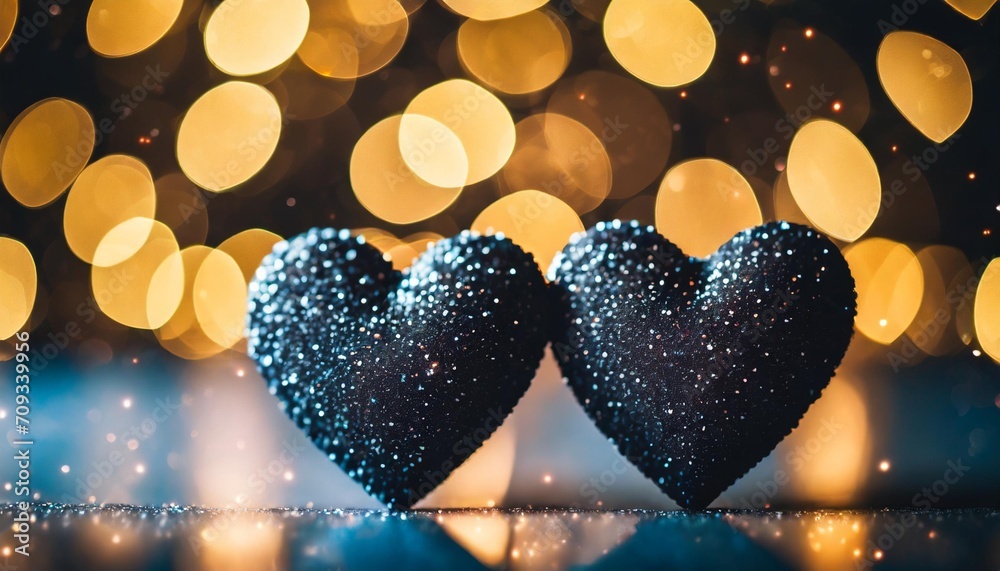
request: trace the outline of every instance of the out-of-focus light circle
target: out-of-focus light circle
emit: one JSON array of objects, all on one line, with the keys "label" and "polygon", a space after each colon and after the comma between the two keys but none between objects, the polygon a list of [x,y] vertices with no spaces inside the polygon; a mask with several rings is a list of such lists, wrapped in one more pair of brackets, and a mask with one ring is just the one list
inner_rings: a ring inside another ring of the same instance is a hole
[{"label": "out-of-focus light circle", "polygon": [[400,153],[399,140],[400,116],[392,116],[372,126],[357,143],[351,156],[350,177],[354,193],[363,206],[379,218],[395,224],[406,224],[423,220],[441,212],[457,198],[463,187],[444,188],[431,185],[410,170]]},{"label": "out-of-focus light circle", "polygon": [[207,237],[209,223],[208,202],[201,189],[195,185],[181,172],[172,172],[153,181],[156,191],[156,218],[171,228],[181,248],[197,244],[204,244]]},{"label": "out-of-focus light circle", "polygon": [[776,220],[791,222],[806,225],[812,225],[811,221],[808,219],[795,202],[787,182],[787,170],[780,172],[775,181],[773,191],[773,202]]},{"label": "out-of-focus light circle", "polygon": [[152,226],[151,221],[145,224],[145,235],[131,236],[129,241],[117,242],[116,248],[108,248],[109,244],[105,244],[104,259],[96,260],[95,255],[98,246],[107,234],[122,223],[133,218],[152,220],[156,211],[156,193],[151,173],[142,161],[128,155],[109,155],[87,166],[74,183],[67,196],[63,221],[65,237],[68,245],[75,255],[85,262],[105,266],[118,264],[134,254],[144,243]]},{"label": "out-of-focus light circle", "polygon": [[192,295],[194,310],[200,326],[207,336],[222,347],[231,347],[242,339],[247,306],[247,285],[239,264],[228,254],[219,250],[213,250],[205,258],[198,270],[193,286]]},{"label": "out-of-focus light circle", "polygon": [[957,11],[973,20],[980,20],[992,7],[997,0],[946,0],[946,3]]},{"label": "out-of-focus light circle", "polygon": [[94,52],[107,57],[121,57],[136,54],[150,47],[165,35],[177,19],[184,0],[95,0],[89,10],[86,23],[88,41]]},{"label": "out-of-focus light circle", "polygon": [[306,0],[225,0],[214,11],[205,26],[204,36],[206,53],[210,61],[223,72],[235,76],[247,76],[259,74],[275,68],[287,60],[294,54],[306,35],[310,17],[309,7]]},{"label": "out-of-focus light circle", "polygon": [[[152,226],[145,241],[136,253],[119,264],[105,267],[93,266],[91,272],[91,285],[94,298],[102,312],[112,319],[126,326],[142,329],[154,329],[160,327],[169,320],[180,303],[183,294],[184,274],[181,259],[175,255],[180,250],[170,229],[160,222],[152,221]],[[99,244],[95,253],[95,260],[106,256],[101,250],[107,247],[118,248],[115,237],[121,234],[114,228]],[[118,227],[145,225],[141,218],[138,223],[133,219],[123,223]]]},{"label": "out-of-focus light circle", "polygon": [[547,87],[556,81],[566,69],[572,52],[570,35],[566,26],[559,17],[545,10],[536,10],[508,19],[488,21],[468,20],[461,25],[457,38],[457,47],[460,60],[470,74],[483,83],[499,91],[509,94],[524,94],[536,92]]},{"label": "out-of-focus light circle", "polygon": [[86,109],[74,102],[59,98],[50,98],[35,103],[17,116],[6,131],[0,143],[0,172],[4,185],[13,197],[24,206],[35,208],[48,204],[58,198],[69,186],[86,165],[89,160],[95,145],[95,129],[93,121]]},{"label": "out-of-focus light circle", "polygon": [[551,96],[546,111],[567,116],[583,124],[600,139],[606,150],[612,166],[613,182],[609,198],[620,199],[634,196],[660,178],[666,165],[672,145],[672,124],[658,99],[647,87],[632,79],[603,71],[589,71],[560,82]]},{"label": "out-of-focus light circle", "polygon": [[249,283],[264,257],[271,252],[275,244],[283,240],[280,235],[258,228],[253,228],[241,232],[232,236],[221,243],[217,249],[231,256],[240,268],[246,282]]},{"label": "out-of-focus light circle", "polygon": [[517,143],[514,153],[503,169],[502,188],[509,192],[531,189],[538,189],[556,197],[570,206],[579,214],[585,214],[600,205],[610,192],[612,185],[612,169],[610,160],[602,143],[588,128],[573,119],[554,113],[544,113],[529,116],[516,125]]},{"label": "out-of-focus light circle", "polygon": [[0,51],[4,48],[11,37],[17,22],[18,10],[18,1],[14,0],[0,2]]},{"label": "out-of-focus light circle", "polygon": [[639,79],[656,86],[673,87],[690,83],[705,73],[712,61],[716,47],[716,39],[711,23],[698,7],[689,0],[613,0],[608,7],[604,18],[603,29],[605,41],[612,55],[624,68]]},{"label": "out-of-focus light circle", "polygon": [[0,237],[0,297],[0,339],[7,339],[16,333],[28,320],[35,302],[37,290],[37,277],[35,264],[29,250],[19,241],[6,237]]},{"label": "out-of-focus light circle", "polygon": [[205,246],[198,245],[183,249],[174,256],[179,256],[184,269],[184,287],[182,299],[175,312],[166,323],[154,331],[156,338],[163,347],[175,355],[191,360],[205,358],[220,353],[225,349],[208,337],[202,329],[195,314],[193,297],[194,281],[203,262],[213,250]]},{"label": "out-of-focus light circle", "polygon": [[333,78],[350,79],[370,74],[384,67],[398,54],[407,36],[409,22],[405,8],[397,0],[339,0],[332,2],[314,3],[307,32],[297,52],[304,63],[318,74]]},{"label": "out-of-focus light circle", "polygon": [[505,19],[514,17],[531,11],[545,5],[548,0],[442,0],[443,4],[457,13],[472,19],[484,21]]},{"label": "out-of-focus light circle", "polygon": [[949,285],[953,279],[962,275],[971,275],[971,269],[963,252],[955,247],[934,245],[923,248],[916,254],[923,273],[923,297],[919,310],[905,333],[918,349],[930,355],[941,356],[955,353],[965,346],[960,336],[957,326],[957,311],[963,306],[972,304],[972,298],[962,299],[969,293],[965,288],[952,289]]},{"label": "out-of-focus light circle", "polygon": [[976,337],[984,352],[1000,364],[1000,258],[995,258],[987,266],[980,280],[975,299],[974,314]]},{"label": "out-of-focus light circle", "polygon": [[923,297],[923,274],[919,261],[912,251],[905,245],[881,238],[870,238],[848,246],[843,252],[855,280],[858,297],[858,306],[855,324],[858,330],[871,339],[884,345],[889,345],[907,329],[916,315]]},{"label": "out-of-focus light circle", "polygon": [[441,122],[423,115],[409,114],[400,117],[398,145],[401,157],[408,168],[419,177],[431,185],[447,188],[463,187],[469,177],[469,158],[459,137]]},{"label": "out-of-focus light circle", "polygon": [[879,47],[876,62],[879,79],[889,98],[901,113],[914,127],[931,140],[942,143],[958,130],[968,117],[972,106],[973,93],[970,72],[961,55],[949,46],[927,35],[906,31],[895,31],[886,35]]},{"label": "out-of-focus light circle", "polygon": [[[464,184],[471,184],[482,181],[496,173],[510,157],[515,145],[515,128],[510,113],[501,101],[482,87],[469,81],[458,79],[443,82],[427,88],[413,99],[407,107],[402,117],[400,127],[400,144],[404,160],[409,156],[405,148],[418,140],[415,131],[421,131],[420,121],[413,118],[421,116],[430,118],[440,123],[459,139],[468,159],[469,171]],[[411,162],[406,160],[411,169],[420,174]],[[444,187],[450,184],[437,184]]]},{"label": "out-of-focus light circle", "polygon": [[661,184],[657,195],[655,213],[657,231],[674,243],[686,254],[698,257],[707,257],[741,230],[762,224],[761,212],[755,195],[750,185],[740,173],[728,164],[714,159],[705,158],[690,160],[677,164],[668,171]]},{"label": "out-of-focus light circle", "polygon": [[535,190],[524,190],[501,198],[483,210],[472,223],[471,229],[485,235],[502,234],[534,257],[544,275],[553,258],[566,245],[573,234],[585,230],[582,222],[577,214],[570,206],[549,194]]},{"label": "out-of-focus light circle", "polygon": [[194,102],[182,120],[177,137],[177,158],[182,171],[193,182],[203,188],[217,192],[232,188],[248,180],[265,166],[277,146],[282,127],[281,112],[275,97],[263,87],[251,83],[232,81],[223,84],[207,92]]},{"label": "out-of-focus light circle", "polygon": [[868,150],[848,129],[833,121],[820,119],[806,123],[796,134],[792,142],[787,161],[787,181],[792,194],[801,210],[818,229],[840,240],[854,241],[864,234],[874,221],[878,213],[882,196],[878,169]]}]

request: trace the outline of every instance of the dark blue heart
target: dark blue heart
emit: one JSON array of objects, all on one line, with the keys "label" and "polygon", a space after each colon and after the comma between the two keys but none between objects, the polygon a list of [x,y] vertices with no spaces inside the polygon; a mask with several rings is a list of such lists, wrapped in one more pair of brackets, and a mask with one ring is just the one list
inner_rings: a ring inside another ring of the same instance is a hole
[{"label": "dark blue heart", "polygon": [[690,258],[650,227],[616,221],[599,225],[571,241],[550,270],[560,315],[555,331],[554,349],[570,388],[596,424],[641,471],[683,507],[703,508],[768,454],[792,429],[830,381],[852,338],[856,301],[853,278],[837,247],[812,229],[784,222],[771,223],[741,232],[707,259]]},{"label": "dark blue heart", "polygon": [[345,231],[313,230],[278,245],[263,262],[251,284],[248,323],[248,350],[287,414],[306,432],[311,440],[371,494],[391,507],[410,507],[429,492],[481,445],[526,392],[548,341],[546,284],[532,257],[506,239],[463,234],[434,244],[406,273],[396,272],[377,250]]}]

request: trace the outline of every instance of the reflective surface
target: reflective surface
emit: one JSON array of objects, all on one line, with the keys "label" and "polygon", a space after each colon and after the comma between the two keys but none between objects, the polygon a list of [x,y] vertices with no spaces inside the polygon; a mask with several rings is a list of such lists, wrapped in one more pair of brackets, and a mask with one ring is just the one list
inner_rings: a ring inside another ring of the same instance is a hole
[{"label": "reflective surface", "polygon": [[[1000,511],[990,510],[802,511],[798,512],[742,511],[671,512],[643,511],[483,510],[388,511],[287,509],[259,510],[213,510],[175,507],[157,508],[111,505],[102,507],[34,504],[31,528],[31,568],[35,570],[94,569],[379,569],[388,568],[467,569],[499,568],[512,569],[713,569],[738,563],[740,569],[996,569],[1000,564]],[[15,568],[26,560],[12,553],[3,562]],[[15,513],[7,504],[1,510],[5,528]],[[8,534],[3,541],[5,555],[13,540]]]}]

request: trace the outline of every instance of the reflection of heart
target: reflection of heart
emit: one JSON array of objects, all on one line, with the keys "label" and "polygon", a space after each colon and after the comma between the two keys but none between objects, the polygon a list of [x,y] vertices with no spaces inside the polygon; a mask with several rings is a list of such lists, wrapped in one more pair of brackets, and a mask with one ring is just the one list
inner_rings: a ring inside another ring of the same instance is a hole
[{"label": "reflection of heart", "polygon": [[570,387],[597,425],[654,483],[684,507],[703,508],[769,453],[794,427],[831,378],[851,339],[856,305],[853,277],[836,246],[809,228],[784,222],[771,223],[741,232],[706,260],[689,258],[650,227],[617,222],[600,224],[568,245],[550,271],[560,306],[553,347]]},{"label": "reflection of heart", "polygon": [[287,414],[307,433],[311,440],[371,494],[391,507],[409,507],[429,492],[479,447],[524,394],[542,357],[547,340],[546,285],[532,257],[506,239],[464,234],[438,242],[420,257],[406,274],[395,271],[378,251],[348,233],[316,229],[279,244],[263,262],[250,286],[248,349]]}]

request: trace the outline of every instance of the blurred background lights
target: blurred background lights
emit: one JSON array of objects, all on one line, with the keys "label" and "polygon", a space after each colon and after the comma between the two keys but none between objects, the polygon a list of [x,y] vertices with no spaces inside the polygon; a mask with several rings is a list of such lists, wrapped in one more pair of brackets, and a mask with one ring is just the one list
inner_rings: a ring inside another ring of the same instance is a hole
[{"label": "blurred background lights", "polygon": [[761,211],[754,193],[746,179],[734,168],[718,160],[705,158],[685,161],[674,166],[668,171],[661,184],[656,198],[655,217],[657,230],[680,248],[687,255],[705,258],[740,231],[762,223]]},{"label": "blurred background lights", "polygon": [[487,21],[467,20],[460,26],[457,37],[457,48],[460,60],[467,71],[479,81],[498,91],[514,95],[531,93],[544,89],[557,81],[568,65],[572,51],[569,31],[559,16],[543,9],[533,11],[508,19]]},{"label": "blurred background lights", "polygon": [[471,225],[471,229],[485,235],[502,234],[533,256],[541,271],[545,274],[554,256],[566,245],[573,234],[584,230],[583,222],[570,206],[549,194],[534,190],[523,190],[501,198],[480,212]]},{"label": "blurred background lights", "polygon": [[[395,224],[407,224],[426,219],[444,210],[457,198],[463,187],[443,188],[434,186],[416,175],[409,169],[400,152],[399,135],[401,116],[396,115],[383,120],[372,126],[356,144],[351,156],[350,171],[351,186],[360,203],[379,218]],[[461,181],[467,176],[467,167],[461,171]]]},{"label": "blurred background lights", "polygon": [[974,312],[976,337],[982,350],[996,361],[1000,363],[1000,258],[996,258],[990,262],[980,279],[979,285],[975,295],[975,308]]},{"label": "blurred background lights", "polygon": [[[155,329],[167,322],[179,305],[183,292],[184,276],[183,265],[178,257],[174,256],[179,249],[172,232],[161,222],[153,221],[147,238],[135,254],[118,264],[105,267],[95,266],[91,267],[91,285],[94,299],[104,314],[123,325],[140,329]],[[107,237],[98,244],[95,258],[102,258],[102,248],[109,247]],[[115,236],[113,229],[109,234]],[[128,220],[123,225],[131,224]]]},{"label": "blurred background lights", "polygon": [[16,200],[25,206],[33,208],[44,206],[55,200],[67,189],[89,160],[95,145],[95,127],[90,114],[80,104],[61,98],[48,98],[33,104],[18,115],[6,130],[0,144],[0,173],[4,186]]},{"label": "blurred background lights", "polygon": [[34,261],[28,249],[20,242],[11,238],[0,236],[0,260],[4,260],[0,267],[0,339],[6,339],[12,336],[26,323],[35,303],[37,288],[37,275]]},{"label": "blurred background lights", "polygon": [[962,14],[974,20],[980,20],[992,7],[997,0],[945,0],[949,5]]},{"label": "blurred background lights", "polygon": [[224,73],[235,76],[247,76],[259,74],[277,67],[293,55],[305,37],[310,18],[309,7],[305,0],[224,0],[210,16],[204,30],[205,50],[210,61]]},{"label": "blurred background lights", "polygon": [[931,245],[921,249],[916,253],[923,275],[923,297],[917,313],[911,324],[906,330],[907,337],[924,353],[936,356],[952,355],[965,347],[957,325],[959,314],[972,307],[972,296],[968,289],[959,286],[970,283],[973,276],[973,271],[962,251],[951,246]]},{"label": "blurred background lights", "polygon": [[[458,138],[468,161],[468,175],[463,184],[473,184],[484,180],[496,173],[510,157],[515,144],[515,128],[510,113],[501,101],[482,87],[467,80],[455,79],[433,85],[416,95],[407,106],[400,123],[400,147],[408,166],[417,173],[421,173],[409,158],[405,149],[414,145],[418,148],[435,144],[434,140],[419,141],[420,121],[414,118],[422,116],[435,120]],[[429,182],[435,182],[424,177]]]},{"label": "blurred background lights", "polygon": [[177,137],[177,160],[185,175],[198,186],[213,191],[224,191],[245,182],[262,169],[275,151],[282,129],[281,111],[273,95],[263,87],[251,83],[232,81],[211,89],[194,102],[181,121]]},{"label": "blurred background lights", "polygon": [[0,50],[2,50],[6,45],[14,31],[18,18],[18,1],[6,1],[0,3]]},{"label": "blurred background lights", "polygon": [[178,253],[184,272],[184,281],[181,301],[170,319],[154,332],[159,344],[170,352],[185,359],[203,359],[222,352],[225,348],[215,342],[207,335],[199,322],[194,310],[194,283],[203,262],[213,250],[209,247],[197,245],[186,248]]},{"label": "blurred background lights", "polygon": [[925,136],[936,142],[944,141],[957,131],[968,117],[971,110],[973,94],[970,72],[961,55],[949,46],[927,35],[906,31],[895,31],[886,35],[879,47],[876,61],[879,79],[889,98],[904,117]]},{"label": "blurred background lights", "polygon": [[459,14],[475,20],[495,20],[511,18],[536,9],[546,4],[546,0],[441,0],[444,5]]},{"label": "blurred background lights", "polygon": [[120,57],[132,55],[147,49],[161,39],[173,25],[181,11],[183,0],[95,0],[89,9],[86,25],[88,42],[94,51],[106,57]]},{"label": "blurred background lights", "polygon": [[433,186],[448,188],[459,188],[464,187],[469,177],[469,159],[461,140],[452,130],[433,118],[411,113],[400,117],[398,141],[400,155],[410,171]]},{"label": "blurred background lights", "polygon": [[250,282],[256,270],[260,265],[264,257],[271,252],[275,244],[282,241],[282,237],[272,232],[258,228],[252,228],[238,233],[223,241],[217,249],[229,255],[238,265],[247,284]]},{"label": "blurred background lights", "polygon": [[308,31],[297,52],[300,59],[317,74],[333,78],[352,79],[370,74],[384,67],[398,54],[406,39],[409,25],[407,13],[403,6],[395,0],[350,0],[328,1],[314,0],[308,4],[310,8]]},{"label": "blurred background lights", "polygon": [[572,119],[556,113],[541,113],[524,118],[516,125],[517,144],[513,154],[503,169],[499,180],[502,191],[506,194],[525,188],[539,189],[560,199],[581,215],[591,211],[601,204],[608,195],[612,186],[612,172],[610,160],[602,143],[587,127]]},{"label": "blurred background lights", "polygon": [[905,245],[882,238],[869,238],[846,247],[843,252],[856,283],[858,305],[855,325],[858,330],[871,339],[884,345],[892,343],[907,329],[919,310],[923,295],[923,274],[919,261],[912,251]]},{"label": "blurred background lights", "polygon": [[862,236],[872,224],[878,214],[882,196],[880,180],[876,164],[866,148],[848,129],[833,121],[818,119],[804,124],[793,138],[787,161],[787,180],[791,193],[800,209],[818,229],[840,240],[853,241]]},{"label": "blurred background lights", "polygon": [[247,285],[240,267],[232,257],[220,250],[210,251],[201,263],[193,283],[192,296],[194,312],[202,329],[208,337],[220,346],[227,348],[232,346],[243,337],[243,330],[247,306]]},{"label": "blurred background lights", "polygon": [[656,86],[673,87],[688,84],[705,73],[712,61],[716,48],[716,38],[711,22],[691,0],[612,0],[606,11],[603,27],[604,37],[610,52],[623,67],[639,79]]},{"label": "blurred background lights", "polygon": [[[66,241],[71,250],[83,261],[106,266],[120,263],[135,253],[146,240],[156,209],[156,193],[151,173],[141,160],[125,155],[110,155],[88,165],[74,183],[67,196],[63,219],[63,224]],[[129,241],[120,240],[116,242],[116,248],[111,249],[109,244],[105,246],[104,259],[94,260],[98,245],[105,236],[118,225],[133,218],[146,219],[150,222],[145,225],[145,234],[129,236]]]}]

